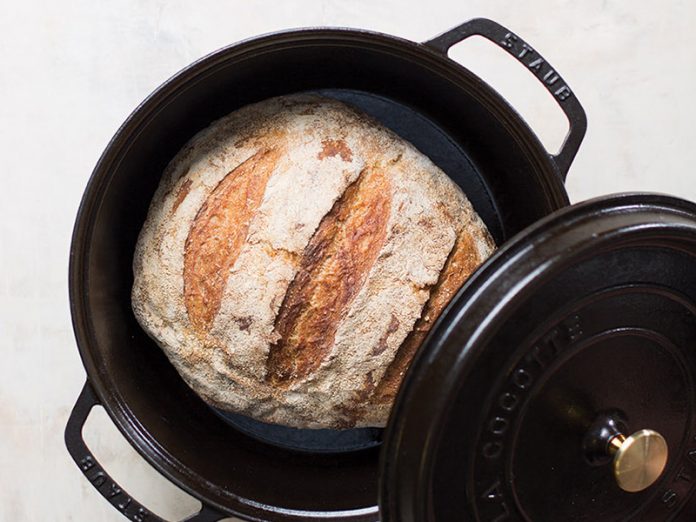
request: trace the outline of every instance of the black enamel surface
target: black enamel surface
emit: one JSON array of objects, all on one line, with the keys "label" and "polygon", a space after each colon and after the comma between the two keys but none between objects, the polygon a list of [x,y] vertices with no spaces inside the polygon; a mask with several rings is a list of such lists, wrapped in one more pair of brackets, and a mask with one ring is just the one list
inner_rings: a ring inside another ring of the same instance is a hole
[{"label": "black enamel surface", "polygon": [[[509,242],[467,284],[412,366],[386,434],[382,491],[385,520],[414,521],[438,520],[581,521],[636,521],[693,520],[696,513],[693,478],[696,473],[696,420],[694,416],[696,351],[696,205],[678,199],[651,195],[625,195],[593,201],[560,211]],[[656,484],[640,493],[625,493],[614,482],[610,460],[591,463],[583,440],[599,414],[617,411],[629,434],[641,429],[655,429],[666,438],[670,451],[668,467]]]}]

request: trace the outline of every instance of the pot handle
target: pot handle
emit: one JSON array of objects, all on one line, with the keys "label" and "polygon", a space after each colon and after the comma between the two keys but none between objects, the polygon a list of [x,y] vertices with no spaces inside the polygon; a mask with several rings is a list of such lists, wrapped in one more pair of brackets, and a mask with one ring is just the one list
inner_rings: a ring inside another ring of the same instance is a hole
[{"label": "pot handle", "polygon": [[549,156],[556,165],[564,181],[574,158],[586,133],[587,124],[586,113],[564,80],[544,58],[520,37],[494,21],[484,18],[475,18],[423,43],[427,46],[445,55],[452,46],[474,35],[482,36],[501,47],[529,69],[549,92],[567,117],[569,124],[569,130],[558,154]]},{"label": "pot handle", "polygon": [[[116,483],[98,462],[87,446],[82,435],[82,430],[92,408],[100,403],[89,381],[87,381],[73,409],[68,421],[65,432],[65,441],[68,451],[77,465],[88,480],[107,501],[123,514],[126,518],[135,522],[167,522],[148,510]],[[201,510],[181,522],[214,522],[229,516],[203,504]]]}]

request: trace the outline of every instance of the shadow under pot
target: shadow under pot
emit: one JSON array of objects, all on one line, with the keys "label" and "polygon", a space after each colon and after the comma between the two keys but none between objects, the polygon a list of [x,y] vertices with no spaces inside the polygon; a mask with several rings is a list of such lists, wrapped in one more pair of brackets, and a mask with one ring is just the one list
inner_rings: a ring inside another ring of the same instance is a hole
[{"label": "shadow under pot", "polygon": [[[230,515],[252,520],[309,520],[378,521],[379,484],[390,505],[402,484],[392,485],[394,467],[416,456],[403,453],[395,436],[403,436],[393,417],[385,435],[381,430],[296,430],[271,426],[211,409],[187,387],[158,347],[139,326],[131,310],[132,262],[135,245],[161,174],[169,161],[191,137],[215,120],[247,104],[278,96],[301,92],[317,92],[355,106],[415,145],[462,188],[498,244],[569,203],[563,181],[587,128],[584,112],[566,83],[536,52],[520,52],[526,44],[516,35],[488,19],[475,19],[421,44],[377,33],[339,29],[312,29],[271,34],[224,48],[187,67],[160,87],[134,111],[107,146],[86,188],[76,221],[70,255],[70,300],[76,339],[88,379],[67,426],[66,441],[70,453],[102,495],[131,519],[162,520],[123,492],[112,496],[111,479],[96,461],[80,435],[91,407],[100,403],[120,430],[137,451],[169,480],[202,501],[203,509],[188,520],[217,520]],[[447,57],[448,48],[472,35],[482,35],[516,57],[550,92],[569,120],[569,132],[559,154],[550,155],[517,113],[486,83]],[[480,370],[492,383],[503,367]],[[407,517],[389,506],[381,517]],[[439,336],[421,349],[421,362]],[[397,411],[403,410],[406,402],[399,398]],[[417,382],[420,370],[406,382]],[[464,495],[457,500],[467,506]]]}]

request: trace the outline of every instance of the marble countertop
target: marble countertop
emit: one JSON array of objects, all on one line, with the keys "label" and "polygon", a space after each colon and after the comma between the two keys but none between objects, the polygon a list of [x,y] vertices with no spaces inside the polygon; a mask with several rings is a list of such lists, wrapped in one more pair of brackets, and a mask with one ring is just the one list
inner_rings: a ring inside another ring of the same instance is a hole
[{"label": "marble countertop", "polygon": [[[254,35],[292,27],[327,25],[365,28],[422,41],[474,16],[491,17],[527,39],[561,72],[587,111],[590,129],[568,177],[567,187],[573,201],[618,191],[658,191],[696,200],[696,97],[693,90],[696,83],[696,3],[688,1],[552,0],[513,2],[498,0],[449,1],[295,0],[198,1],[128,0],[107,3],[82,0],[54,2],[32,0],[4,3],[0,17],[0,148],[3,166],[0,201],[0,343],[0,520],[55,521],[92,520],[119,521],[123,518],[94,491],[69,458],[62,441],[66,419],[86,377],[72,335],[67,294],[67,262],[71,230],[81,194],[97,158],[121,122],[146,95],[183,66],[217,48]],[[196,503],[153,472],[122,439],[103,411],[96,410],[90,418],[84,435],[104,465],[128,490],[159,514],[175,520],[195,510]],[[498,87],[522,113],[551,150],[561,142],[565,125],[558,109],[527,72],[491,46],[478,41],[457,46],[451,55]]]}]

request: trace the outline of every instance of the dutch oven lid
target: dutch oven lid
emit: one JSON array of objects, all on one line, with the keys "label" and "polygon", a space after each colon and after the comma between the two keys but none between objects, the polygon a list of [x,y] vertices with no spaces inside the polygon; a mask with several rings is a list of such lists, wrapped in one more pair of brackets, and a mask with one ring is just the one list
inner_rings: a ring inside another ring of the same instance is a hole
[{"label": "dutch oven lid", "polygon": [[696,430],[694,380],[696,373],[696,204],[664,196],[631,194],[598,199],[559,211],[511,239],[471,279],[445,312],[409,370],[386,433],[382,464],[381,503],[383,518],[390,521],[622,521],[693,520],[696,509]]}]

